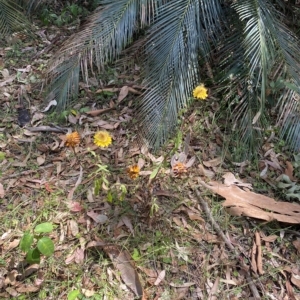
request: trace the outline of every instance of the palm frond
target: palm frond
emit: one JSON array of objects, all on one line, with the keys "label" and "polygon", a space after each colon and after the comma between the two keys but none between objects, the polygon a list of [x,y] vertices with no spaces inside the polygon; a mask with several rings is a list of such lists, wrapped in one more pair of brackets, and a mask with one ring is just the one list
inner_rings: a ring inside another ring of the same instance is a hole
[{"label": "palm frond", "polygon": [[[270,82],[282,79],[289,80],[288,78],[296,78],[299,71],[300,64],[296,55],[297,51],[297,44],[296,39],[281,21],[282,17],[270,1],[254,0],[239,0],[232,6],[238,14],[240,21],[232,21],[235,29],[234,33],[231,37],[225,44],[230,54],[225,56],[223,64],[231,80],[225,98],[230,99],[231,103],[236,103],[232,112],[234,122],[240,133],[241,140],[247,144],[246,148],[251,149],[250,141],[254,141],[256,146],[262,143],[261,132],[268,126],[268,112],[266,108],[266,100],[270,106],[268,94],[270,89]],[[239,27],[243,27],[243,35],[239,31]],[[293,98],[285,98],[286,103]],[[281,112],[285,106],[281,105]],[[289,49],[289,43],[293,44]]]},{"label": "palm frond", "polygon": [[[140,0],[126,0],[110,1],[106,0],[101,2],[102,6],[93,13],[85,27],[79,32],[66,41],[60,50],[59,54],[51,64],[48,74],[50,80],[49,93],[54,93],[59,109],[66,106],[70,94],[76,95],[77,91],[72,88],[78,86],[79,76],[75,75],[73,71],[69,72],[70,65],[72,70],[81,70],[83,78],[87,83],[88,77],[88,66],[93,70],[94,63],[100,71],[106,63],[111,61],[117,57],[128,43],[132,41],[132,36],[136,27],[140,6]],[[57,89],[62,84],[66,89]],[[67,81],[64,83],[60,82],[63,80]]]},{"label": "palm frond", "polygon": [[144,55],[145,63],[145,79],[148,89],[141,101],[138,113],[139,126],[141,126],[140,135],[141,140],[148,143],[152,147],[157,148],[167,140],[176,127],[178,118],[179,111],[187,105],[193,89],[199,82],[198,56],[201,52],[203,58],[209,59],[211,49],[210,45],[216,38],[217,32],[216,28],[220,29],[218,22],[220,19],[219,1],[185,0],[183,1],[170,1],[160,7],[157,12],[157,17],[153,25],[149,31],[148,41],[146,43]]},{"label": "palm frond", "polygon": [[17,4],[7,0],[0,0],[0,40],[4,40],[5,37],[7,37],[13,33],[19,31],[27,30],[31,27],[30,26],[29,22],[25,18],[21,8]]}]

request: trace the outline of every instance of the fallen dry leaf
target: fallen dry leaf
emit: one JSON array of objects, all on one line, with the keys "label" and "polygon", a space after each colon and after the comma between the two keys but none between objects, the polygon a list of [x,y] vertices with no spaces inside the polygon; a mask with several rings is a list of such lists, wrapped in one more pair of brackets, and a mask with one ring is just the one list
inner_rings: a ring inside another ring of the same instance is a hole
[{"label": "fallen dry leaf", "polygon": [[83,208],[79,202],[72,202],[70,205],[70,211],[73,212],[81,212],[79,211],[83,210]]},{"label": "fallen dry leaf", "polygon": [[198,167],[200,175],[207,177],[211,179],[215,176],[215,173],[214,172],[210,170],[205,168],[202,164],[199,164]]},{"label": "fallen dry leaf", "polygon": [[45,155],[37,157],[37,162],[39,166],[43,165],[45,161]]},{"label": "fallen dry leaf", "polygon": [[284,170],[284,174],[285,174],[289,177],[291,181],[296,181],[296,180],[293,175],[293,165],[290,163],[292,162],[286,161],[286,169]]},{"label": "fallen dry leaf", "polygon": [[95,293],[95,291],[94,290],[90,290],[82,288],[81,290],[84,296],[88,297],[86,298],[92,297]]},{"label": "fallen dry leaf", "polygon": [[29,285],[22,285],[16,288],[16,290],[17,292],[22,293],[37,292],[40,288],[39,286]]},{"label": "fallen dry leaf", "polygon": [[106,245],[108,246],[103,246],[103,249],[110,258],[113,263],[115,267],[120,273],[121,277],[124,282],[135,294],[137,296],[141,297],[143,294],[143,289],[137,272],[133,264],[133,262],[130,255],[127,251],[121,249],[119,246],[115,245]]},{"label": "fallen dry leaf", "polygon": [[292,242],[294,246],[297,250],[300,255],[300,240],[298,239],[297,239]]},{"label": "fallen dry leaf", "polygon": [[69,227],[72,235],[75,237],[78,235],[79,231],[78,225],[76,221],[72,220],[70,220],[69,223]]},{"label": "fallen dry leaf", "polygon": [[278,237],[277,235],[269,235],[271,236],[267,236],[261,237],[262,240],[266,242],[270,242],[271,243],[275,241]]},{"label": "fallen dry leaf", "polygon": [[70,202],[73,198],[73,195],[75,191],[80,184],[82,180],[83,174],[83,170],[82,166],[80,166],[80,170],[79,175],[74,187],[71,189],[67,197],[67,198]]},{"label": "fallen dry leaf", "polygon": [[15,248],[19,245],[20,239],[14,239],[13,241],[9,243],[7,247],[5,247],[5,250],[9,251],[10,250],[11,250]]},{"label": "fallen dry leaf", "polygon": [[117,101],[119,104],[128,94],[128,86],[123,86],[120,91]]},{"label": "fallen dry leaf", "polygon": [[182,284],[178,283],[174,283],[172,282],[168,284],[170,285],[170,286],[178,288],[183,288],[192,286],[196,284],[195,282],[191,282],[181,283]]},{"label": "fallen dry leaf", "polygon": [[79,248],[78,247],[75,251],[74,255],[75,253],[75,255],[74,259],[77,264],[83,264],[84,260],[84,250]]},{"label": "fallen dry leaf", "polygon": [[159,274],[155,282],[154,281],[154,285],[158,285],[164,280],[166,273],[165,269],[164,271],[163,269]]},{"label": "fallen dry leaf", "polygon": [[300,224],[300,205],[295,203],[276,201],[273,199],[266,196],[249,191],[245,191],[234,185],[226,186],[217,182],[209,182],[208,184],[203,181],[198,179],[199,183],[215,193],[219,194],[227,200],[223,202],[223,205],[232,216],[245,216],[270,221],[276,220],[280,222],[291,224]]},{"label": "fallen dry leaf", "polygon": [[12,270],[12,271],[8,273],[5,279],[5,285],[12,285],[12,286],[16,284],[16,277],[19,275],[17,270]]},{"label": "fallen dry leaf", "polygon": [[96,223],[103,224],[108,220],[108,217],[107,216],[102,214],[98,214],[93,211],[89,211],[91,212],[87,212],[87,215],[95,221]]},{"label": "fallen dry leaf", "polygon": [[126,216],[122,216],[121,219],[121,220],[129,230],[134,237],[134,231],[133,226],[130,219]]},{"label": "fallen dry leaf", "polygon": [[298,287],[296,288],[300,288],[300,276],[298,275],[292,274],[291,278],[291,282],[296,286]]},{"label": "fallen dry leaf", "polygon": [[224,185],[228,186],[235,185],[239,186],[240,187],[245,187],[251,189],[252,189],[252,185],[248,183],[245,183],[235,177],[232,173],[228,172],[222,176],[224,179]]},{"label": "fallen dry leaf", "polygon": [[257,249],[257,256],[256,254],[257,262],[257,269],[259,274],[262,275],[264,274],[262,263],[262,255],[261,240],[260,235],[258,231],[256,231],[255,234],[255,242]]},{"label": "fallen dry leaf", "polygon": [[220,157],[218,157],[209,161],[203,161],[204,166],[209,167],[215,167],[221,164],[222,162],[222,158]]},{"label": "fallen dry leaf", "polygon": [[3,198],[5,195],[5,193],[3,185],[0,183],[0,198]]}]

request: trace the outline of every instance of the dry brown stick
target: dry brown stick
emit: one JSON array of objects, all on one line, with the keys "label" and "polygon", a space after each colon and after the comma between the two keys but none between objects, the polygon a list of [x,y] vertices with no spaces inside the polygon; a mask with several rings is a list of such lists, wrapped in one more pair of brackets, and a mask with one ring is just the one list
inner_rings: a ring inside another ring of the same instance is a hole
[{"label": "dry brown stick", "polygon": [[222,239],[228,247],[230,250],[237,251],[229,240],[225,235],[218,224],[216,222],[212,216],[207,204],[200,194],[200,192],[196,189],[195,189],[197,197],[200,202],[200,204],[213,227],[217,233]]},{"label": "dry brown stick", "polygon": [[[233,251],[236,257],[239,257],[239,254],[237,250],[232,244],[222,231],[220,227],[214,219],[206,202],[202,197],[200,193],[196,188],[195,190],[196,194],[201,206],[212,225],[214,229],[217,233],[223,240],[228,247],[229,249]],[[257,289],[251,277],[247,272],[243,262],[244,261],[240,260],[242,266],[245,270],[246,279],[248,283],[252,293],[255,299],[257,300],[261,299],[261,298]]]},{"label": "dry brown stick", "polygon": [[66,133],[68,129],[66,128],[62,128],[46,126],[40,126],[38,127],[23,127],[26,129],[32,132],[51,132],[62,133]]}]

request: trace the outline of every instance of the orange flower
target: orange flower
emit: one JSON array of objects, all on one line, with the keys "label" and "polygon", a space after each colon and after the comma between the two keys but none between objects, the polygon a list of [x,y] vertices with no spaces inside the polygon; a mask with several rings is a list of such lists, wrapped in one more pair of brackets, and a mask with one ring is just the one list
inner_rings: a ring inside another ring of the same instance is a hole
[{"label": "orange flower", "polygon": [[135,165],[128,167],[127,171],[128,175],[131,179],[134,179],[138,177],[139,175],[140,169],[138,165]]},{"label": "orange flower", "polygon": [[171,167],[172,167],[171,171],[171,175],[175,177],[181,176],[182,174],[187,173],[187,169],[191,167],[194,164],[195,160],[195,156],[191,157],[188,161],[187,158],[187,154],[186,154],[183,152],[182,152],[178,154],[177,153],[172,156],[171,161]]},{"label": "orange flower", "polygon": [[185,164],[186,163],[178,162],[172,167],[172,171],[175,177],[179,176],[184,173],[187,173],[187,168]]},{"label": "orange flower", "polygon": [[67,147],[71,147],[74,148],[74,147],[79,145],[80,141],[80,137],[78,132],[76,131],[71,133],[70,133],[66,135],[66,140],[65,144]]}]

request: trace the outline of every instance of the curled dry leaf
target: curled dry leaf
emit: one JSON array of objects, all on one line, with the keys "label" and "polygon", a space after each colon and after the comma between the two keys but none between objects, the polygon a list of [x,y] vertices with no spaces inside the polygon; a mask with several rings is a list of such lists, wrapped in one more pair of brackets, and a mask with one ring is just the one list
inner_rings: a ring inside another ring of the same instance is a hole
[{"label": "curled dry leaf", "polygon": [[203,186],[225,198],[226,200],[223,205],[232,216],[245,216],[270,221],[276,220],[280,222],[291,224],[300,224],[300,205],[295,203],[276,201],[273,199],[266,196],[249,191],[245,191],[234,185],[227,186],[217,182],[209,182],[208,184],[203,181],[198,180]]},{"label": "curled dry leaf", "polygon": [[96,223],[103,224],[108,220],[108,217],[107,216],[102,214],[98,214],[93,211],[89,211],[91,212],[87,212],[87,215],[95,221]]}]

